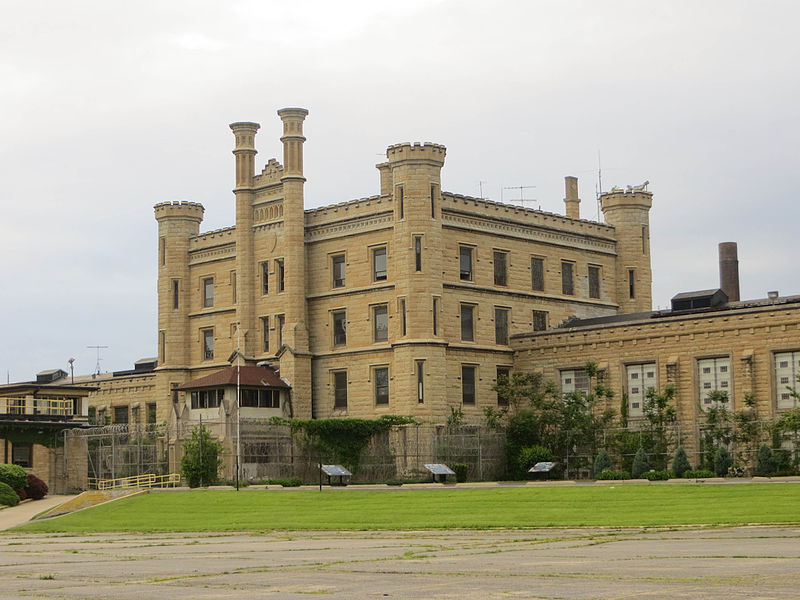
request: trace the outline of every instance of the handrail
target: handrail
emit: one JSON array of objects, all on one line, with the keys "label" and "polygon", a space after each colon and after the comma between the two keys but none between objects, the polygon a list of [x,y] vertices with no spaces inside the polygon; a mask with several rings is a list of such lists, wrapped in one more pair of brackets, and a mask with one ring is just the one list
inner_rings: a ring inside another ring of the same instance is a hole
[{"label": "handrail", "polygon": [[111,479],[90,478],[89,482],[90,486],[98,490],[107,490],[125,488],[145,488],[175,486],[180,484],[181,477],[179,473],[175,473],[164,475],[148,474]]}]

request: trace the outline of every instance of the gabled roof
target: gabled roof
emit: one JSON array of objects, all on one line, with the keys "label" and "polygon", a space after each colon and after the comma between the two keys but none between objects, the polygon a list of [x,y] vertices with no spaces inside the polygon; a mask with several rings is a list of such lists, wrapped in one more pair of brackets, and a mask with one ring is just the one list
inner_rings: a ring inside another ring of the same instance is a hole
[{"label": "gabled roof", "polygon": [[240,385],[247,386],[290,388],[287,384],[283,381],[275,370],[269,367],[249,366],[229,366],[209,375],[185,383],[177,388],[182,391],[225,386],[237,386],[237,369],[239,370],[238,377]]}]

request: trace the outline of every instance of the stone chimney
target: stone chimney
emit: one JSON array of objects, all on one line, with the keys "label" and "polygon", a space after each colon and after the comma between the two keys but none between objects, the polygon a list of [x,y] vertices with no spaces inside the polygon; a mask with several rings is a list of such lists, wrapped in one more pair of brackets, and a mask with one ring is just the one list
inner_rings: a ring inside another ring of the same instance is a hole
[{"label": "stone chimney", "polygon": [[740,301],[738,261],[738,251],[736,242],[724,242],[719,244],[719,261],[720,287],[731,302]]},{"label": "stone chimney", "polygon": [[580,209],[579,211],[580,200],[578,196],[578,181],[576,177],[572,176],[567,176],[565,179],[565,199],[566,215],[571,218],[576,219],[580,219]]}]

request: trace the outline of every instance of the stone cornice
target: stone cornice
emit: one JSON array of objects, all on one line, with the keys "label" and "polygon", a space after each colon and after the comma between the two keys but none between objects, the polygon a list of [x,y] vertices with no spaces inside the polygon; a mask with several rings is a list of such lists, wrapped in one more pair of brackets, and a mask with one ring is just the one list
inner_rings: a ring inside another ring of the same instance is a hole
[{"label": "stone cornice", "polygon": [[540,292],[523,292],[523,291],[461,283],[459,282],[443,282],[443,288],[466,291],[466,290],[527,300],[541,300],[551,302],[556,302],[584,304],[599,307],[614,309],[619,308],[616,303],[578,298],[573,296],[563,296],[551,295]]},{"label": "stone cornice", "polygon": [[231,258],[235,256],[235,242],[217,246],[193,250],[189,251],[189,266]]},{"label": "stone cornice", "polygon": [[374,213],[368,216],[344,219],[319,225],[311,226],[306,226],[305,237],[306,242],[313,242],[360,233],[369,232],[392,228],[394,219],[392,211],[383,211],[379,213]]}]

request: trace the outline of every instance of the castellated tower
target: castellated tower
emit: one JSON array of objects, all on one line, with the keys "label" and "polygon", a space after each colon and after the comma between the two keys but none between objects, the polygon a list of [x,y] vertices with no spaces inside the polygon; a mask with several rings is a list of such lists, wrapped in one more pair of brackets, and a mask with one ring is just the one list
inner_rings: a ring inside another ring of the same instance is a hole
[{"label": "castellated tower", "polygon": [[189,366],[192,343],[189,324],[190,298],[195,287],[190,278],[188,257],[190,238],[198,235],[200,223],[203,219],[204,208],[200,203],[185,202],[166,202],[155,205],[155,217],[158,223],[159,246],[158,253],[158,367],[185,368]]},{"label": "castellated tower", "polygon": [[[393,259],[398,324],[394,327],[398,335],[394,343],[394,383],[398,402],[407,404],[395,408],[405,414],[419,414],[417,386],[420,368],[428,388],[425,392],[430,397],[445,397],[444,379],[441,375],[446,371],[445,349],[446,345],[441,332],[433,333],[434,310],[442,311],[443,269],[443,247],[441,209],[441,170],[444,164],[446,151],[444,146],[431,143],[403,143],[390,146],[387,151],[388,162],[377,166],[381,174],[381,194],[390,193],[393,199],[394,218]],[[423,409],[436,409],[429,403]]]},{"label": "castellated tower", "polygon": [[652,310],[652,280],[649,227],[649,212],[652,206],[652,193],[636,187],[627,191],[617,190],[601,194],[600,200],[605,222],[616,229],[616,252],[615,269],[616,295],[620,313],[630,313],[648,311]]}]

